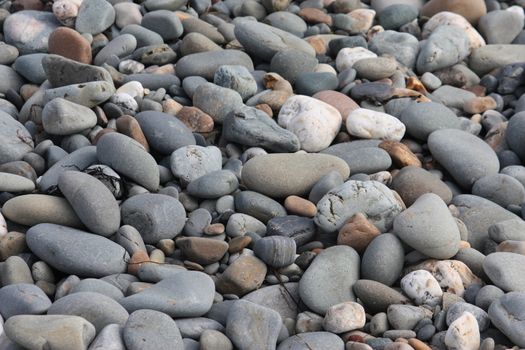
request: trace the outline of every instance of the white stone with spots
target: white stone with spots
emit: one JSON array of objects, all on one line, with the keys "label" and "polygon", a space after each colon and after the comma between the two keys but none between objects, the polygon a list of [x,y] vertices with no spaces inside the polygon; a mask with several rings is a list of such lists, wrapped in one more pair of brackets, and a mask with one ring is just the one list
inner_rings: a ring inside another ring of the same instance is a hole
[{"label": "white stone with spots", "polygon": [[326,313],[323,322],[323,328],[327,331],[334,333],[341,333],[363,328],[366,322],[366,317],[364,307],[355,302],[345,302],[334,305],[329,308]]},{"label": "white stone with spots", "polygon": [[478,350],[480,347],[480,334],[478,324],[476,318],[469,312],[465,312],[451,324],[445,336],[445,344],[449,350]]},{"label": "white stone with spots", "polygon": [[405,125],[398,119],[388,114],[367,109],[361,108],[351,111],[346,120],[346,127],[349,134],[361,138],[400,141],[404,136],[406,129]]},{"label": "white stone with spots", "polygon": [[418,305],[424,305],[435,306],[440,304],[442,299],[443,293],[438,282],[431,273],[425,270],[416,270],[404,276],[401,281],[401,287],[405,294],[410,298]]},{"label": "white stone with spots", "polygon": [[362,47],[355,47],[353,48],[345,48],[341,49],[337,55],[336,60],[336,67],[339,72],[341,72],[347,69],[352,67],[355,63],[362,59],[369,58],[373,58],[378,56],[371,51],[368,50]]}]

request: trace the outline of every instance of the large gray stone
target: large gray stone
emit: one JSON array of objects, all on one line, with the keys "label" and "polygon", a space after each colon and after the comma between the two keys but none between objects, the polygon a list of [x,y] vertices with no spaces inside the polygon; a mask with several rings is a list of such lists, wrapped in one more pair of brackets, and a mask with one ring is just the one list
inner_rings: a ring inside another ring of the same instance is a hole
[{"label": "large gray stone", "polygon": [[49,54],[42,59],[43,68],[52,87],[59,87],[68,85],[85,83],[93,81],[105,81],[111,83],[113,82],[112,78],[108,71],[103,68],[75,61],[62,56]]},{"label": "large gray stone", "polygon": [[211,116],[216,123],[224,123],[227,115],[243,107],[243,101],[241,96],[237,91],[211,83],[206,83],[201,85],[200,85],[193,95],[193,102],[194,106]]},{"label": "large gray stone", "polygon": [[86,107],[69,101],[62,98],[56,98],[46,104],[42,112],[42,124],[45,131],[50,134],[55,135],[68,135],[75,134],[95,126],[97,122],[97,116],[92,110]]},{"label": "large gray stone", "polygon": [[480,32],[486,40],[488,44],[511,44],[514,39],[518,36],[523,29],[524,25],[524,16],[514,11],[502,10],[497,10],[486,13],[488,14],[481,17],[478,23],[478,28]]},{"label": "large gray stone", "polygon": [[452,129],[443,129],[432,132],[428,139],[428,146],[432,155],[452,176],[456,180],[458,184],[465,188],[470,188],[475,181],[485,176],[497,174],[500,168],[498,157],[492,148],[481,139],[464,131]]},{"label": "large gray stone", "polygon": [[60,25],[53,13],[41,11],[26,10],[17,12],[10,15],[6,18],[3,24],[3,31],[6,43],[17,47],[21,55],[40,52],[47,52],[48,46],[48,39],[51,33]]},{"label": "large gray stone", "polygon": [[100,277],[116,273],[123,273],[126,269],[129,256],[124,248],[106,238],[68,227],[52,224],[43,223],[32,227],[27,231],[26,240],[28,246],[34,254],[58,270],[65,273],[88,277]]},{"label": "large gray stone", "polygon": [[43,98],[43,102],[46,103],[56,98],[62,98],[67,100],[87,107],[92,108],[108,100],[115,93],[115,88],[112,82],[102,81],[92,81],[86,83],[66,85],[63,86],[45,90]]},{"label": "large gray stone", "polygon": [[483,177],[475,182],[472,188],[472,194],[491,200],[491,201],[500,205],[505,208],[511,205],[521,205],[525,200],[525,188],[519,181],[509,175],[501,174],[496,174]]},{"label": "large gray stone", "polygon": [[335,188],[330,191],[318,202],[317,206],[318,212],[315,218],[316,224],[324,230],[328,232],[333,232],[341,228],[347,220],[357,213],[361,212],[382,232],[388,231],[391,227],[395,217],[402,211],[402,203],[398,200],[390,189],[381,183],[374,181],[361,181],[349,180],[342,185]]},{"label": "large gray stone", "polygon": [[352,174],[356,174],[360,173],[367,174],[372,174],[389,169],[392,164],[392,160],[388,153],[381,148],[377,147],[381,140],[357,140],[350,142],[346,142],[333,145],[322,151],[320,153],[330,154],[338,157],[344,160],[348,165]]},{"label": "large gray stone", "polygon": [[337,304],[349,301],[355,301],[355,297],[353,292],[352,287],[359,277],[360,260],[358,254],[353,248],[346,246],[335,246],[323,250],[313,261],[303,275],[299,283],[299,291],[302,301],[314,312],[324,315],[328,308]]},{"label": "large gray stone", "polygon": [[179,329],[175,321],[165,314],[161,312],[153,310],[137,310],[130,315],[123,329],[123,338],[127,349],[132,350],[150,349],[169,350],[184,350],[182,339]]},{"label": "large gray stone", "polygon": [[433,102],[426,103],[422,103],[412,104],[402,112],[400,119],[405,124],[408,134],[420,140],[425,141],[432,132],[441,129],[460,129],[460,119],[448,108],[442,104]]},{"label": "large gray stone", "polygon": [[525,334],[525,324],[522,319],[525,319],[525,293],[521,292],[511,292],[494,301],[490,306],[488,312],[492,324],[508,337],[514,344],[525,348],[525,339],[522,334]]},{"label": "large gray stone", "polygon": [[0,314],[6,319],[16,315],[26,314],[31,315],[44,314],[51,305],[51,301],[47,295],[37,286],[33,284],[20,283],[8,285],[0,289],[0,300],[3,300],[0,304]]},{"label": "large gray stone", "polygon": [[83,33],[96,34],[101,33],[112,25],[115,19],[115,11],[111,3],[104,0],[91,0],[93,1],[82,2],[78,10],[78,14],[75,21],[75,28],[78,32]]},{"label": "large gray stone", "polygon": [[525,292],[525,276],[522,272],[523,267],[525,264],[525,256],[520,254],[505,252],[498,252],[487,255],[483,262],[483,269],[486,274],[494,284],[505,291],[510,292],[516,291]]},{"label": "large gray stone", "polygon": [[371,280],[359,279],[353,286],[353,290],[355,294],[363,303],[367,311],[373,314],[381,312],[386,312],[390,305],[399,304],[409,304],[411,301],[400,292],[379,282]]},{"label": "large gray stone", "polygon": [[13,67],[19,74],[32,83],[39,84],[43,83],[46,79],[46,74],[43,68],[42,59],[48,54],[39,53],[26,55],[21,56],[14,61]]}]

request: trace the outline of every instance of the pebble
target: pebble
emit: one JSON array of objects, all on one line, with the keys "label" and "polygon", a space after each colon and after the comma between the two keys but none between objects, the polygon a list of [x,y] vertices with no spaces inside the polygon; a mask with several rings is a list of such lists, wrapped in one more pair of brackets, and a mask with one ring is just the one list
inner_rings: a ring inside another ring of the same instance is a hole
[{"label": "pebble", "polygon": [[238,296],[242,296],[260,287],[262,284],[266,275],[267,267],[261,260],[253,256],[247,255],[242,255],[231,264],[227,268],[217,281],[217,291],[218,291],[224,294],[233,294]]},{"label": "pebble", "polygon": [[34,190],[35,186],[34,182],[22,176],[17,175],[8,173],[0,172],[0,191],[11,192],[30,192]]},{"label": "pebble", "polygon": [[[521,15],[516,12],[505,10],[497,10],[489,12],[480,18],[478,25],[480,33],[486,38],[487,44],[510,44],[518,35],[523,30],[524,20],[523,12]],[[502,26],[504,26],[506,30],[501,30]]]},{"label": "pebble", "polygon": [[122,326],[115,324],[110,324],[105,327],[99,332],[97,336],[90,345],[89,349],[91,350],[110,349],[121,350],[125,349],[124,342],[121,337],[122,330]]},{"label": "pebble", "polygon": [[51,305],[51,301],[40,288],[32,284],[19,283],[7,285],[0,289],[0,297],[4,301],[0,307],[0,314],[7,319],[17,315],[37,315],[46,313]]},{"label": "pebble", "polygon": [[494,301],[490,306],[488,312],[492,324],[510,339],[515,344],[522,347],[525,346],[525,342],[522,336],[524,329],[521,320],[523,316],[523,307],[525,300],[525,295],[520,292],[511,292],[504,295],[500,298]]},{"label": "pebble", "polygon": [[157,33],[165,40],[172,40],[177,38],[181,36],[183,32],[183,28],[182,24],[180,20],[174,12],[169,11],[165,9],[158,9],[153,11],[152,11],[143,16],[141,23],[141,27],[142,26]]},{"label": "pebble", "polygon": [[208,265],[220,261],[228,249],[229,247],[226,242],[207,238],[195,237],[186,237],[177,240],[176,242],[177,246],[189,260],[193,261],[202,265]]},{"label": "pebble", "polygon": [[71,135],[93,127],[97,122],[97,118],[94,112],[88,108],[61,98],[56,98],[46,104],[42,112],[42,123],[45,131],[50,134],[59,135]]},{"label": "pebble", "polygon": [[82,33],[97,34],[102,32],[111,26],[115,19],[115,11],[111,4],[102,0],[93,0],[95,1],[81,2],[75,22],[75,28],[78,32]]},{"label": "pebble", "polygon": [[407,133],[416,138],[422,140],[427,140],[430,134],[436,130],[445,129],[460,129],[461,125],[460,121],[454,113],[448,108],[442,104],[434,102],[423,103],[413,104],[404,110],[401,114],[400,119],[406,127]]},{"label": "pebble", "polygon": [[358,108],[349,113],[346,119],[346,127],[350,135],[367,139],[375,139],[399,141],[402,139],[405,133],[405,125],[396,118],[388,114],[362,108]]},{"label": "pebble", "polygon": [[350,142],[346,142],[334,145],[322,151],[322,153],[331,154],[343,159],[347,163],[350,168],[352,173],[359,174],[359,173],[370,174],[386,170],[392,165],[392,159],[386,151],[378,147],[377,147],[381,140],[357,140]]},{"label": "pebble", "polygon": [[369,42],[369,50],[379,56],[386,55],[392,56],[399,62],[403,64],[407,67],[412,68],[415,66],[417,57],[419,50],[419,43],[416,37],[408,33],[398,32],[391,30],[385,30],[374,35]]},{"label": "pebble", "polygon": [[401,280],[401,287],[405,294],[413,300],[418,305],[424,305],[435,306],[441,304],[443,292],[437,280],[432,275],[430,272],[423,270],[416,270],[404,276]]},{"label": "pebble", "polygon": [[445,343],[448,347],[456,349],[480,349],[480,335],[477,322],[474,316],[466,310],[462,315],[452,323],[447,331],[445,338]]},{"label": "pebble", "polygon": [[407,305],[393,304],[388,307],[387,312],[388,320],[393,329],[400,330],[412,330],[417,324],[421,320],[425,317],[425,309],[417,306]]},{"label": "pebble", "polygon": [[211,116],[214,122],[226,124],[226,118],[229,114],[234,113],[242,106],[243,102],[241,95],[234,90],[216,85],[211,83],[205,83],[196,90],[193,96],[194,105],[201,110]]},{"label": "pebble", "polygon": [[355,302],[345,302],[331,306],[326,312],[323,322],[323,328],[328,331],[334,333],[341,333],[350,331],[364,327],[366,319],[365,311],[362,305]]},{"label": "pebble", "polygon": [[521,277],[519,273],[515,273],[520,270],[518,268],[525,260],[525,256],[519,254],[504,252],[498,252],[487,255],[487,256],[483,262],[483,270],[496,286],[508,292],[517,291],[525,291],[525,280]]},{"label": "pebble", "polygon": [[249,71],[253,71],[254,69],[253,63],[250,57],[245,52],[234,50],[222,50],[218,51],[211,51],[191,54],[183,56],[177,63],[176,73],[179,78],[183,79],[190,76],[200,76],[213,82],[215,73],[218,68],[225,65],[235,65],[244,66]]},{"label": "pebble", "polygon": [[[50,34],[60,25],[53,14],[49,12],[29,10],[25,10],[16,13],[7,17],[3,24],[3,31],[6,43],[15,46],[21,54],[28,54],[42,52],[46,52],[48,48],[48,39]],[[34,24],[30,26],[23,25],[25,22]]]},{"label": "pebble", "polygon": [[372,280],[382,283],[388,286],[392,286],[399,278],[403,269],[404,257],[405,252],[402,243],[396,235],[388,233],[375,236],[371,241],[366,248],[362,257],[361,272],[360,278]]},{"label": "pebble", "polygon": [[487,10],[486,6],[484,1],[477,0],[473,1],[455,0],[450,0],[442,1],[432,0],[427,3],[421,8],[421,14],[424,16],[430,17],[437,13],[444,11],[451,12],[459,14],[463,16],[472,24],[476,24],[481,17],[486,14]]},{"label": "pebble", "polygon": [[520,205],[525,199],[525,190],[522,184],[517,180],[508,175],[502,174],[496,174],[483,177],[476,181],[472,188],[472,194],[485,198],[506,208],[511,205]]},{"label": "pebble", "polygon": [[296,244],[293,238],[282,236],[272,236],[268,237],[264,237],[256,241],[254,245],[254,254],[269,266],[276,268],[281,268],[289,265],[293,263],[295,259],[296,248]]},{"label": "pebble", "polygon": [[426,193],[433,193],[437,195],[447,204],[452,200],[452,192],[448,186],[435,175],[424,169],[412,166],[408,166],[401,169],[397,175],[392,180],[391,186],[401,197],[406,206],[410,206],[422,195]]},{"label": "pebble", "polygon": [[153,310],[137,310],[130,315],[123,328],[122,335],[126,348],[131,350],[136,349],[142,349],[145,347],[153,347],[157,349],[175,349],[180,350],[184,349],[181,335],[176,323],[168,316],[161,312]]},{"label": "pebble", "polygon": [[371,51],[367,50],[366,48],[360,47],[353,47],[351,48],[344,48],[339,51],[336,58],[336,66],[339,73],[347,69],[352,68],[354,64],[360,60],[370,58],[374,58],[378,56]]}]

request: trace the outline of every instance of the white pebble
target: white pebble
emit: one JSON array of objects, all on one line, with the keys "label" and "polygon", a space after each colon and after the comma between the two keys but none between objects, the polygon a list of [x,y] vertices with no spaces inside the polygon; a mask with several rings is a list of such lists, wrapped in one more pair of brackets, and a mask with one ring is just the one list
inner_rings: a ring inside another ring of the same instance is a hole
[{"label": "white pebble", "polygon": [[326,313],[323,322],[323,328],[327,331],[334,333],[341,333],[363,328],[366,322],[366,316],[364,308],[359,304],[355,302],[346,302],[334,305],[329,308]]},{"label": "white pebble", "polygon": [[346,120],[346,124],[347,130],[350,135],[362,138],[400,141],[404,136],[406,129],[405,125],[398,119],[388,114],[362,108],[358,108],[349,114]]},{"label": "white pebble", "polygon": [[352,67],[356,62],[362,59],[369,58],[373,58],[378,56],[371,51],[368,50],[362,47],[355,47],[353,48],[344,48],[340,50],[336,58],[336,67],[339,72],[341,72],[347,69]]},{"label": "white pebble", "polygon": [[449,350],[478,350],[480,347],[480,338],[479,327],[476,318],[469,312],[465,311],[462,315],[451,324],[445,336],[445,344]]},{"label": "white pebble", "polygon": [[416,270],[404,276],[401,281],[401,287],[405,294],[410,298],[418,305],[424,305],[435,306],[440,304],[442,299],[443,293],[438,282],[431,273],[425,270]]}]

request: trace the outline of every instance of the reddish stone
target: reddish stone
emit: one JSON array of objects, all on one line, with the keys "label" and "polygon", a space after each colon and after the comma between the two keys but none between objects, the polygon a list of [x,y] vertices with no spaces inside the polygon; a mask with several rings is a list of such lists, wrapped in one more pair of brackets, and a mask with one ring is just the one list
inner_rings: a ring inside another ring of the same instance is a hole
[{"label": "reddish stone", "polygon": [[48,52],[51,54],[57,54],[76,61],[87,64],[91,64],[92,56],[91,47],[88,41],[84,37],[74,30],[66,27],[59,27],[52,32],[49,38],[48,45]]},{"label": "reddish stone", "polygon": [[344,124],[349,113],[356,109],[360,107],[356,102],[346,95],[342,93],[336,91],[330,90],[327,90],[318,92],[311,97],[313,97],[322,101],[332,106],[337,109],[340,113],[343,119]]},{"label": "reddish stone", "polygon": [[210,116],[198,108],[196,107],[189,107],[185,106],[177,113],[176,117],[180,120],[189,128],[194,132],[204,133],[211,132],[214,127],[214,122],[211,116]]},{"label": "reddish stone", "polygon": [[117,119],[116,126],[117,124],[117,131],[123,134],[132,138],[143,146],[145,150],[149,152],[149,145],[145,136],[137,120],[131,116],[127,115],[123,115]]}]

